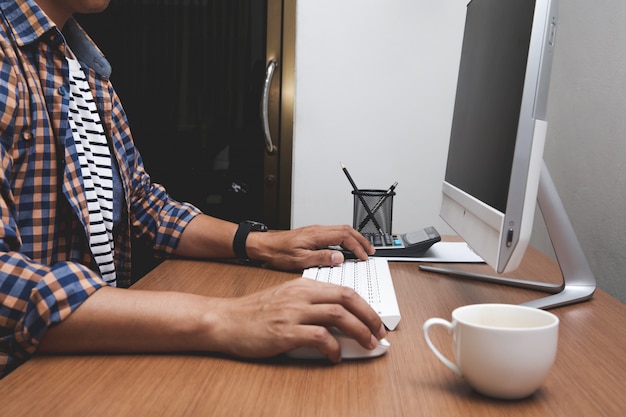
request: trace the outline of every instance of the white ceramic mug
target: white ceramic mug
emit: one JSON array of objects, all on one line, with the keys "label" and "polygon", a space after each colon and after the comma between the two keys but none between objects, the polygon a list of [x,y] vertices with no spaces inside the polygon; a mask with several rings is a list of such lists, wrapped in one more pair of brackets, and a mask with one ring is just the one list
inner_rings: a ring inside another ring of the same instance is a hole
[{"label": "white ceramic mug", "polygon": [[[464,377],[475,390],[487,396],[506,399],[517,399],[529,396],[539,388],[545,379],[555,359],[557,348],[559,319],[553,313],[530,307],[505,304],[476,304],[456,308],[452,314],[452,322],[439,318],[428,319],[423,326],[424,337],[429,347],[442,362],[458,375]],[[433,344],[429,335],[429,329],[434,325],[442,325],[452,334],[455,358],[454,362],[445,357]]]}]

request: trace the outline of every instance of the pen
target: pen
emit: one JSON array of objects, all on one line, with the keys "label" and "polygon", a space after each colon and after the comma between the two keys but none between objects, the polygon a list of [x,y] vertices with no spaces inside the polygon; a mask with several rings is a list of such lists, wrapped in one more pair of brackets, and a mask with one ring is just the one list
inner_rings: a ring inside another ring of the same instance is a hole
[{"label": "pen", "polygon": [[385,234],[379,224],[375,218],[371,210],[364,199],[355,183],[344,164],[341,162],[340,164],[344,173],[349,181],[355,193],[360,200],[366,211],[368,215],[366,218],[370,217],[374,224],[374,225],[381,234]]},{"label": "pen", "polygon": [[[394,190],[398,184],[397,182],[394,182],[384,194],[378,201],[371,211],[372,216],[376,214],[376,213],[380,208],[384,202]],[[357,230],[360,231],[365,225],[370,218],[370,217],[369,213],[362,221],[359,225]]]}]

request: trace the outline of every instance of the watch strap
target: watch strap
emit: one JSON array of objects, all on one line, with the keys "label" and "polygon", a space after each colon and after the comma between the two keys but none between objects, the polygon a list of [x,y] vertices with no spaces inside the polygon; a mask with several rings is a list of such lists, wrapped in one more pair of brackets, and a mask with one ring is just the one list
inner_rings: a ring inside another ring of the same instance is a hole
[{"label": "watch strap", "polygon": [[241,259],[239,260],[249,261],[249,259],[246,248],[246,243],[248,235],[252,231],[257,231],[264,232],[268,231],[267,226],[262,223],[254,221],[247,220],[240,223],[234,237],[233,242],[233,250],[236,258]]},{"label": "watch strap", "polygon": [[235,256],[238,259],[247,261],[249,259],[247,254],[246,247],[246,241],[248,235],[252,229],[252,224],[249,222],[241,222],[238,227],[233,240],[233,248]]}]

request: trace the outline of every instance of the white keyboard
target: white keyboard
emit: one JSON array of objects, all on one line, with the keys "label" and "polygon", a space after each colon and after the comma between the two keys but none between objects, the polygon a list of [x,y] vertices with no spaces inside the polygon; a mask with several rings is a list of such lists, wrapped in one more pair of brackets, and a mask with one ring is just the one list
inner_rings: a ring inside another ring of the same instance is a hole
[{"label": "white keyboard", "polygon": [[386,259],[382,258],[370,257],[367,261],[347,260],[342,265],[331,267],[315,267],[304,270],[302,277],[352,288],[368,302],[379,315],[386,327],[393,331],[400,321],[400,314],[395,291],[391,277],[389,267]]}]

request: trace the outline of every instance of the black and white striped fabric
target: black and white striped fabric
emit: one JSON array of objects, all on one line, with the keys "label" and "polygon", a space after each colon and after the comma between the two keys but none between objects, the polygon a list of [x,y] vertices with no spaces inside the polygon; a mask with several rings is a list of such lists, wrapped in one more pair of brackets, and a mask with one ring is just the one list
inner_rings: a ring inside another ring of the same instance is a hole
[{"label": "black and white striped fabric", "polygon": [[68,58],[70,69],[70,91],[69,120],[75,142],[86,194],[89,216],[89,242],[92,253],[99,267],[102,276],[110,285],[115,285],[116,276],[113,255],[114,246],[113,239],[113,196],[112,163],[111,155],[95,103],[85,76],[77,60]]}]

